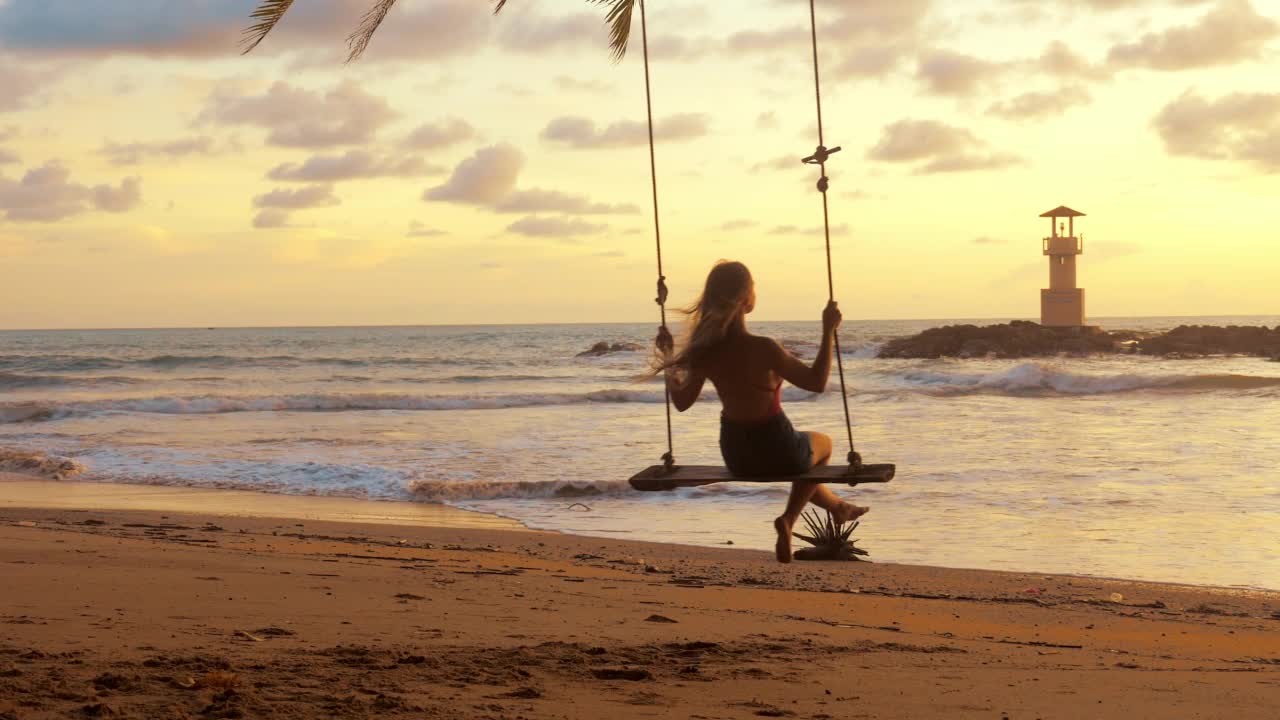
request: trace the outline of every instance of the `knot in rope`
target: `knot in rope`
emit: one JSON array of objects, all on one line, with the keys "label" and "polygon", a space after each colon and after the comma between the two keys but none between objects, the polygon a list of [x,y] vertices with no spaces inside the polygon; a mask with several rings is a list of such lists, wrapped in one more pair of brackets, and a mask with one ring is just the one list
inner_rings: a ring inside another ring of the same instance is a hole
[{"label": "knot in rope", "polygon": [[802,159],[803,164],[825,164],[832,154],[833,155],[841,151],[842,147],[838,146],[834,148],[829,149],[822,145],[818,145],[814,153]]},{"label": "knot in rope", "polygon": [[660,306],[664,306],[668,297],[668,289],[665,282],[665,276],[660,275],[657,281],[657,296],[655,299],[656,304]]},{"label": "knot in rope", "polygon": [[855,473],[862,468],[863,461],[859,453],[852,450],[847,454],[847,461],[851,471]]}]

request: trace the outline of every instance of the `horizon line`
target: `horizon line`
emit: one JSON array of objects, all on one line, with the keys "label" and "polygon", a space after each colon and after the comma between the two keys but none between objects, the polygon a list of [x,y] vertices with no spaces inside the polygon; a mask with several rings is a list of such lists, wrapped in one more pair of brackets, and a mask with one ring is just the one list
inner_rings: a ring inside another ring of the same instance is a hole
[{"label": "horizon line", "polygon": [[[133,331],[186,330],[287,330],[310,329],[441,328],[468,328],[605,325],[632,325],[651,324],[652,321],[578,321],[574,322],[473,323],[441,323],[437,324],[419,323],[397,323],[358,325],[344,324],[322,325],[217,325],[166,326],[34,327],[0,328],[0,333],[21,332]],[[996,321],[1035,320],[1029,317],[994,316],[990,317],[967,317],[945,318],[928,317],[912,318],[872,318],[846,319],[847,322],[942,322],[951,324],[969,321]],[[1198,315],[1119,315],[1097,316],[1094,320],[1160,319],[1239,318],[1280,318],[1280,313],[1264,314],[1211,314]],[[818,322],[817,320],[779,319],[754,321],[760,323]]]}]

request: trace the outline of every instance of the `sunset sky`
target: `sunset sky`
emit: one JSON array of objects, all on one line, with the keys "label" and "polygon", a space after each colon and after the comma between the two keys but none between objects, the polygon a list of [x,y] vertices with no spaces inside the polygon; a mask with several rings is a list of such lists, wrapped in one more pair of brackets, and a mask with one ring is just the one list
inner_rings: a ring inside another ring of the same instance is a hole
[{"label": "sunset sky", "polygon": [[[652,321],[654,260],[638,24],[628,58],[610,62],[602,8],[571,0],[514,0],[495,18],[489,0],[401,0],[361,61],[344,66],[344,39],[372,0],[300,0],[276,32],[248,57],[236,45],[255,0],[0,0],[0,328]],[[1080,273],[1090,316],[1276,314],[1280,268],[1280,0],[818,0],[828,144],[844,146],[830,167],[837,291],[847,318],[1036,317],[1049,270],[1039,248],[1049,224],[1037,215],[1062,203],[1087,213]],[[760,319],[817,319],[826,294],[815,171],[798,163],[816,144],[806,0],[649,1],[664,247],[673,301],[691,300],[712,261],[743,259],[757,275]]]}]

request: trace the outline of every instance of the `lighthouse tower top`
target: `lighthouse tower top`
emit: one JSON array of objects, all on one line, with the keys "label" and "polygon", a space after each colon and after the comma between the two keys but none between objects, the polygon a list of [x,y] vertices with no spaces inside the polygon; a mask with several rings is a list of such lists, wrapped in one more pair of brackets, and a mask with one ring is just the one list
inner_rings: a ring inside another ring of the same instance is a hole
[{"label": "lighthouse tower top", "polygon": [[[1051,222],[1051,237],[1074,237],[1074,218],[1087,216],[1086,214],[1063,205],[1039,215],[1043,218],[1049,218]],[[1060,218],[1068,218],[1068,232],[1064,235],[1059,235],[1060,225],[1057,221]]]}]

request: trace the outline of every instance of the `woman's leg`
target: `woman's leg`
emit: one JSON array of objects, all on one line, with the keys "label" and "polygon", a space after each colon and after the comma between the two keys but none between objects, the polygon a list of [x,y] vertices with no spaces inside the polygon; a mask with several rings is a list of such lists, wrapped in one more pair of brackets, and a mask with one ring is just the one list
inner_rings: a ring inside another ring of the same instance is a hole
[{"label": "woman's leg", "polygon": [[[784,514],[775,520],[775,529],[779,535],[774,551],[779,562],[788,563],[791,559],[791,535],[793,526],[809,503],[831,512],[837,522],[845,523],[867,512],[868,508],[855,506],[843,501],[821,483],[811,482],[794,482]],[[812,449],[812,466],[825,465],[829,462],[834,444],[829,436],[816,432],[806,432]]]}]

